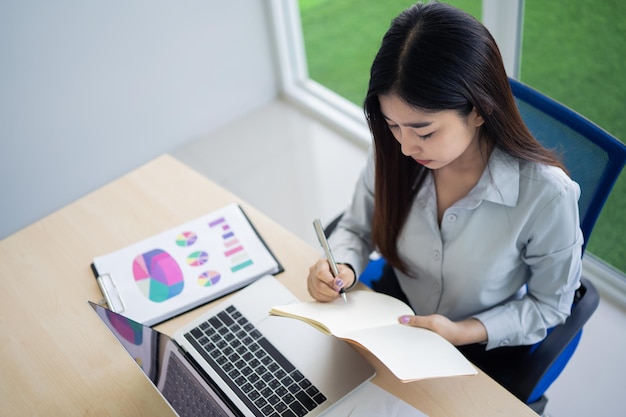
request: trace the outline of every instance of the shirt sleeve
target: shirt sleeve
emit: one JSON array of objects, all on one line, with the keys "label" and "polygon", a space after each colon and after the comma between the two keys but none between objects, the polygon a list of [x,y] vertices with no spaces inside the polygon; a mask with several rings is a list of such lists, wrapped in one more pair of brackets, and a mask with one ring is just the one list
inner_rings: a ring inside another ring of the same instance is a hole
[{"label": "shirt sleeve", "polygon": [[371,226],[374,203],[374,157],[373,150],[369,149],[366,166],[361,173],[356,185],[351,204],[342,217],[335,230],[329,238],[329,243],[332,248],[335,262],[349,264],[353,269],[357,279],[367,265],[370,253],[374,250],[371,241]]},{"label": "shirt sleeve", "polygon": [[577,203],[580,192],[578,185],[570,180],[529,220],[526,245],[521,255],[530,272],[530,277],[526,286],[526,293],[522,298],[506,302],[473,316],[485,325],[488,335],[487,350],[508,345],[530,345],[542,340],[546,335],[548,329],[561,323],[569,316],[575,292],[579,286],[582,268],[581,251],[583,239],[579,224],[578,207]]}]

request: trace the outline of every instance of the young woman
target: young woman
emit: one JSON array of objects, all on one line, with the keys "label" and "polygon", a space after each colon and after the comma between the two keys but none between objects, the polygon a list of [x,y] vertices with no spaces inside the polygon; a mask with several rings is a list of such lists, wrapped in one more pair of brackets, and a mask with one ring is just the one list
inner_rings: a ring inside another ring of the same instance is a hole
[{"label": "young woman", "polygon": [[394,295],[410,304],[417,315],[400,317],[401,324],[432,329],[460,348],[475,363],[503,384],[517,357],[526,353],[526,347],[543,339],[548,329],[566,320],[581,273],[582,234],[579,227],[578,205],[579,186],[569,178],[557,158],[539,144],[524,124],[516,106],[498,48],[488,30],[473,17],[448,5],[436,2],[412,6],[393,20],[374,61],[364,107],[374,142],[353,197],[353,201],[329,240],[341,273],[334,279],[324,258],[311,267],[307,287],[315,300],[333,301],[341,288],[351,289],[373,250],[380,252],[389,265],[376,289]]}]

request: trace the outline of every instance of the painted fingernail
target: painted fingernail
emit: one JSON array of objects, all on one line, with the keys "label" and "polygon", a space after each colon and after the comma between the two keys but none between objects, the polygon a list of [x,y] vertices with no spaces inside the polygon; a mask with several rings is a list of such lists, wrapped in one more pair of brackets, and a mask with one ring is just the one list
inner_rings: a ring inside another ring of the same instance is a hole
[{"label": "painted fingernail", "polygon": [[407,316],[402,316],[400,319],[401,323],[406,324],[408,324],[410,320],[411,319]]},{"label": "painted fingernail", "polygon": [[336,279],[335,281],[335,285],[338,287],[342,287],[343,285],[343,280],[341,279]]}]

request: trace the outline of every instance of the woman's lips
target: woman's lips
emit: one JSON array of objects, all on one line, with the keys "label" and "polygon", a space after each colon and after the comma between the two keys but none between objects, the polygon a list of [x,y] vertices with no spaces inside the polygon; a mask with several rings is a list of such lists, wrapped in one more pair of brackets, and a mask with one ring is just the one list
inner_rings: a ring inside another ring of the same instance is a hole
[{"label": "woman's lips", "polygon": [[416,162],[422,165],[427,165],[433,161],[431,160],[426,160],[414,159]]}]

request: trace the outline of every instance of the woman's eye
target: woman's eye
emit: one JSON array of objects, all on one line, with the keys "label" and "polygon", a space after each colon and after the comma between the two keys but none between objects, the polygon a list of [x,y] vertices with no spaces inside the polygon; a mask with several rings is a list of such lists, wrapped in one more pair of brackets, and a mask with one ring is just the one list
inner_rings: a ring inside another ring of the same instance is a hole
[{"label": "woman's eye", "polygon": [[419,139],[425,140],[429,139],[433,134],[434,133],[430,133],[426,135],[417,135]]}]

